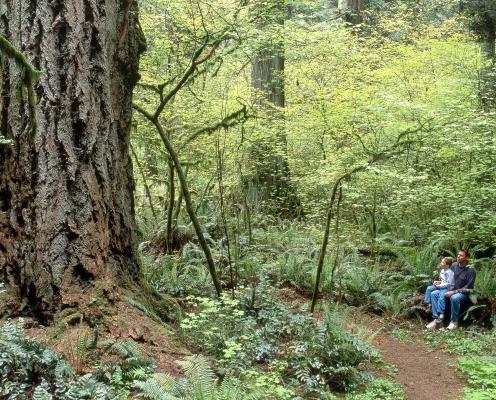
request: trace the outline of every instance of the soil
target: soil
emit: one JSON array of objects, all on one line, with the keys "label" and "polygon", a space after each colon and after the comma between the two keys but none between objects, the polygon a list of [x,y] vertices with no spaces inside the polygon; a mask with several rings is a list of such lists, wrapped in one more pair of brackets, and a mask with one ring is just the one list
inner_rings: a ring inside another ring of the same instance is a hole
[{"label": "soil", "polygon": [[364,325],[377,333],[372,343],[382,354],[385,362],[396,367],[397,373],[394,379],[403,385],[408,400],[461,399],[463,394],[463,380],[456,369],[456,356],[448,354],[439,350],[433,350],[427,347],[419,336],[418,327],[414,326],[404,327],[403,331],[408,333],[407,337],[395,338],[391,331],[396,325],[387,325],[381,317],[366,314],[361,316],[360,325]]}]

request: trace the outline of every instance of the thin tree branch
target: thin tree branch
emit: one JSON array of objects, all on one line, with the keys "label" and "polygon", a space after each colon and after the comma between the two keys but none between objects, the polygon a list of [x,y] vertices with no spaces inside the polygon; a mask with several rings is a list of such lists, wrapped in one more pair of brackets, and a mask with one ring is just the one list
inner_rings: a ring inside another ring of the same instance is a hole
[{"label": "thin tree branch", "polygon": [[203,128],[197,131],[190,136],[180,145],[179,150],[180,151],[202,134],[211,134],[221,128],[227,129],[238,124],[243,121],[246,121],[249,117],[246,106],[243,106],[241,109],[230,114],[223,118],[222,120],[211,126]]}]

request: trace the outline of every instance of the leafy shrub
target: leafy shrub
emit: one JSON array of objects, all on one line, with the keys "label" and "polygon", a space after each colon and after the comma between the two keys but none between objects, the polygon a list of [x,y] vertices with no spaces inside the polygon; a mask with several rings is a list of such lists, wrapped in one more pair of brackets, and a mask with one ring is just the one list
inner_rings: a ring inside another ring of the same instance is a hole
[{"label": "leafy shrub", "polygon": [[283,254],[272,264],[271,273],[279,283],[288,283],[293,286],[302,289],[312,289],[313,285],[312,286],[313,281],[312,276],[315,270],[315,261],[307,256],[306,254],[300,254],[299,252],[291,251]]},{"label": "leafy shrub", "polygon": [[105,383],[111,387],[114,392],[122,398],[127,398],[132,389],[135,382],[147,379],[153,372],[156,366],[154,361],[148,358],[141,356],[136,344],[131,340],[124,342],[109,339],[101,343],[103,349],[101,354],[108,354],[119,357],[119,363],[111,362],[101,362],[97,363],[94,375],[98,380]]},{"label": "leafy shrub", "polygon": [[363,259],[356,253],[352,253],[346,258],[342,262],[337,272],[340,276],[339,281],[341,289],[347,302],[352,305],[367,305],[367,301],[370,303],[375,303],[376,299],[371,295],[387,288],[384,280],[387,275],[376,265],[367,265]]},{"label": "leafy shrub", "polygon": [[199,295],[213,292],[212,282],[208,270],[203,264],[203,258],[199,259],[194,263],[185,263],[182,259],[177,256],[171,256],[165,255],[160,257],[146,256],[141,256],[143,270],[146,278],[150,285],[159,292],[175,296]]},{"label": "leafy shrub", "polygon": [[[361,381],[360,366],[374,355],[372,349],[347,330],[340,310],[326,310],[324,321],[315,320],[306,309],[296,313],[275,297],[274,290],[268,282],[264,281],[251,292],[246,290],[240,301],[225,298],[221,301],[202,298],[192,299],[196,312],[189,313],[181,324],[185,337],[200,348],[218,359],[225,370],[245,374],[259,381],[264,389],[271,387],[283,392],[285,384],[302,385],[308,393],[323,394],[328,386],[343,390]],[[264,364],[264,374],[258,373],[257,368]],[[269,374],[265,373],[268,368]]]},{"label": "leafy shrub", "polygon": [[496,336],[474,331],[466,330],[464,331],[450,331],[434,332],[428,331],[424,333],[424,337],[431,346],[437,348],[442,347],[447,352],[462,355],[481,355],[488,352],[492,352],[496,351]]},{"label": "leafy shrub", "polygon": [[89,399],[111,399],[116,398],[107,386],[99,382],[89,374],[78,377],[72,368],[57,354],[42,347],[40,343],[24,336],[23,323],[21,319],[18,324],[6,322],[0,327],[0,373],[1,377],[0,397],[10,400],[28,398],[28,393],[33,392],[33,398],[43,399],[60,398],[72,400]]},{"label": "leafy shrub", "polygon": [[405,300],[408,296],[408,293],[400,290],[395,290],[388,294],[384,294],[377,292],[373,293],[371,296],[377,303],[381,310],[386,312],[394,316],[398,316],[404,311],[405,307]]},{"label": "leafy shrub", "polygon": [[480,298],[487,299],[496,299],[496,268],[487,266],[483,268],[477,272],[477,276],[475,284],[475,290],[477,294]]},{"label": "leafy shrub", "polygon": [[312,324],[306,323],[300,326],[301,332],[293,345],[290,357],[290,364],[294,369],[300,381],[304,383],[306,388],[313,392],[322,393],[321,388],[326,386],[343,391],[355,386],[363,380],[360,368],[364,362],[369,361],[375,354],[371,347],[349,332],[345,327],[346,315],[341,307],[326,308],[324,312],[324,321],[317,321]]},{"label": "leafy shrub", "polygon": [[432,241],[425,246],[419,249],[406,249],[398,252],[399,259],[404,268],[413,276],[422,276],[426,275],[430,277],[438,276],[438,267],[443,250],[444,240],[439,239]]},{"label": "leafy shrub", "polygon": [[188,313],[182,321],[180,325],[186,339],[200,350],[204,351],[220,359],[225,358],[229,359],[235,349],[239,347],[241,341],[247,340],[248,335],[253,333],[254,327],[254,322],[251,318],[247,318],[244,311],[241,309],[239,300],[232,299],[225,293],[220,301],[203,297],[187,297],[190,304],[197,311]]}]

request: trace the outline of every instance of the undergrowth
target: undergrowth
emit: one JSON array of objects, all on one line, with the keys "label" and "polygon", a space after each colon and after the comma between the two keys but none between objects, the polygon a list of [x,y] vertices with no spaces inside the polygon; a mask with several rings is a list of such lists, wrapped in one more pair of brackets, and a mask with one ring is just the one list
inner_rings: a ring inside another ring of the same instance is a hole
[{"label": "undergrowth", "polygon": [[[70,400],[119,400],[128,399],[133,391],[133,385],[136,380],[144,379],[151,374],[155,366],[153,361],[140,356],[132,342],[103,342],[97,354],[95,339],[81,334],[73,345],[70,360],[66,360],[56,353],[46,348],[38,341],[27,337],[24,332],[22,319],[15,323],[7,321],[0,328],[0,373],[1,379],[0,398],[8,400],[22,400],[30,398],[37,400],[55,400],[59,399]],[[100,362],[102,353],[113,353],[119,356],[116,362]],[[85,362],[90,359],[94,360],[95,366],[92,372],[83,372]]]},{"label": "undergrowth", "polygon": [[[316,320],[309,314],[307,309],[293,310],[275,296],[275,291],[269,282],[265,281],[257,286],[240,292],[238,298],[233,300],[225,296],[222,301],[194,297],[189,299],[191,310],[181,322],[184,339],[199,350],[216,358],[222,370],[257,379],[262,387],[275,393],[302,386],[307,394],[324,395],[329,389],[344,391],[357,386],[366,378],[364,365],[375,357],[376,353],[364,340],[348,331],[345,326],[346,316],[345,310],[337,306],[326,308],[323,320]],[[261,366],[267,379],[261,379]]]}]

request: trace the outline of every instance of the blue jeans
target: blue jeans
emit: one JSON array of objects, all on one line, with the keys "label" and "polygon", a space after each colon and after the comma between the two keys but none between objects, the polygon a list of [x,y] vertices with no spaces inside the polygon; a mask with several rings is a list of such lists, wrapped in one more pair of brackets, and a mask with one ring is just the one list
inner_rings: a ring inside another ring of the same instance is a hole
[{"label": "blue jeans", "polygon": [[439,318],[440,314],[444,314],[446,306],[445,294],[448,290],[447,288],[443,288],[441,289],[437,289],[433,291],[432,291],[431,295],[432,309],[432,315],[435,319]]},{"label": "blue jeans", "polygon": [[437,290],[436,286],[432,285],[431,285],[427,287],[426,290],[424,298],[424,303],[427,304],[431,304],[431,295],[433,291]]},{"label": "blue jeans", "polygon": [[451,315],[450,320],[453,321],[457,322],[459,318],[461,304],[464,303],[468,303],[470,300],[468,295],[463,293],[457,293],[453,295],[452,295],[450,299],[451,305]]}]

